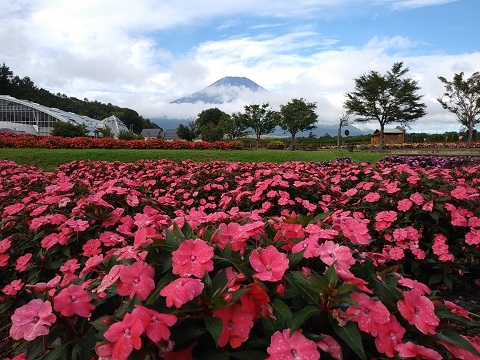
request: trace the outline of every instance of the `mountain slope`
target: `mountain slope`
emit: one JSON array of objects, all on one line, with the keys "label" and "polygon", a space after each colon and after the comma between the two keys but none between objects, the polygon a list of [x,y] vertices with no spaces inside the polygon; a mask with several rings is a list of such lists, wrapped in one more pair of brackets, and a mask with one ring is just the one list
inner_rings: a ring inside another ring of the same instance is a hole
[{"label": "mountain slope", "polygon": [[231,102],[237,98],[243,93],[248,92],[267,92],[267,90],[251,80],[245,77],[225,77],[219,80],[218,80],[207,87],[201,90],[184,97],[175,100],[170,103],[177,104],[188,103],[192,104],[202,102],[200,103],[213,104],[219,104]]}]

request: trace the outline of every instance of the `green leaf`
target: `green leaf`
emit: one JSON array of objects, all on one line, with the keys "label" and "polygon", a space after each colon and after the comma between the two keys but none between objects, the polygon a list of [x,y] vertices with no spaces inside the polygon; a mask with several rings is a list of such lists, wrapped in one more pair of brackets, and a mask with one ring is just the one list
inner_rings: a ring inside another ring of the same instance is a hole
[{"label": "green leaf", "polygon": [[226,274],[226,270],[221,270],[218,274],[214,276],[211,282],[211,286],[214,298],[216,296],[223,291],[228,283],[228,279]]},{"label": "green leaf", "polygon": [[265,359],[266,355],[265,353],[260,351],[254,350],[248,350],[246,351],[242,351],[234,353],[230,353],[230,357],[234,359],[245,360],[261,360]]},{"label": "green leaf", "polygon": [[329,316],[330,323],[331,323],[335,333],[358,355],[362,360],[366,360],[366,357],[364,351],[360,332],[356,324],[352,322],[347,322],[344,327],[339,326],[336,320]]},{"label": "green leaf", "polygon": [[69,357],[67,353],[71,343],[67,343],[67,344],[55,348],[40,358],[40,359],[45,360],[51,360],[64,359]]},{"label": "green leaf", "polygon": [[306,301],[313,304],[317,304],[319,301],[318,293],[319,294],[321,290],[316,287],[305,278],[301,272],[295,271],[287,275],[286,278],[287,281],[297,287]]},{"label": "green leaf", "polygon": [[304,251],[302,251],[295,253],[290,253],[292,254],[288,255],[289,263],[289,267],[292,268],[293,268],[300,263],[300,262],[303,258]]},{"label": "green leaf", "polygon": [[174,250],[178,249],[179,245],[180,247],[180,242],[179,240],[173,232],[167,229],[165,229],[165,241],[163,244],[164,248],[166,248],[173,251]]},{"label": "green leaf", "polygon": [[313,316],[320,315],[321,313],[320,309],[317,306],[309,305],[294,314],[293,313],[293,318],[292,320],[291,327],[290,327],[292,332],[301,327],[307,320]]},{"label": "green leaf", "polygon": [[218,344],[219,338],[222,332],[223,327],[223,323],[221,319],[216,317],[207,317],[204,319],[206,327],[208,331],[212,336],[218,347]]},{"label": "green leaf", "polygon": [[435,334],[434,336],[439,340],[447,342],[460,347],[476,355],[476,356],[480,356],[480,353],[474,348],[472,344],[462,337],[460,335],[458,332],[451,330],[445,330],[444,332],[440,333],[440,332]]},{"label": "green leaf", "polygon": [[286,303],[280,299],[276,298],[270,304],[275,311],[275,316],[279,319],[283,319],[285,323],[286,326],[289,327],[292,319],[292,313],[290,309]]},{"label": "green leaf", "polygon": [[387,277],[384,282],[379,280],[379,279],[374,277],[375,288],[375,292],[379,294],[389,302],[394,303],[399,299],[400,294],[396,287],[399,281],[393,277]]},{"label": "green leaf", "polygon": [[325,273],[324,277],[329,283],[333,285],[335,288],[339,279],[339,278],[335,270],[334,266],[330,266]]}]

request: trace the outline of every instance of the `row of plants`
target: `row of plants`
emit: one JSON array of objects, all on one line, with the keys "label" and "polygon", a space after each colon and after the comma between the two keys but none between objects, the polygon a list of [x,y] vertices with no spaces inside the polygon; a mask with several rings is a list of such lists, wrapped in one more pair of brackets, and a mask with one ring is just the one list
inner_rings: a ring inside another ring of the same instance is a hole
[{"label": "row of plants", "polygon": [[[28,134],[0,133],[0,148],[15,148],[84,149],[96,148],[105,149],[238,149],[251,148],[256,146],[252,139],[242,139],[238,141],[217,141],[213,142],[176,140],[168,141],[161,138],[151,139],[146,140],[140,139],[116,139],[109,137],[98,138],[82,137],[69,138],[58,136],[39,136]],[[452,148],[466,148],[465,142],[425,142],[423,143],[385,144],[383,149]],[[310,143],[299,139],[296,143],[295,149],[300,150],[310,150],[333,149],[337,148],[337,144],[317,143]],[[260,141],[261,146],[270,149],[289,149],[289,142],[278,139]],[[342,144],[342,148],[352,145],[359,149],[377,149],[377,146],[366,143],[358,143],[346,142]],[[476,148],[480,148],[480,142],[472,142],[471,147]]]},{"label": "row of plants", "polygon": [[426,359],[480,359],[479,316],[443,298],[444,292],[460,287],[477,292],[480,285],[480,165],[472,158],[418,164],[392,157],[375,163],[353,163],[348,157],[325,163],[290,162],[282,164],[260,163],[141,161],[134,163],[75,161],[48,172],[9,161],[0,161],[0,271],[0,315],[8,319],[7,328],[13,343],[9,358],[20,359],[314,359],[324,358],[339,359],[407,358]]},{"label": "row of plants", "polygon": [[111,137],[96,138],[84,137],[78,137],[70,138],[58,136],[39,136],[27,134],[0,133],[0,148],[36,148],[59,149],[194,149],[198,150],[203,149],[242,149],[244,145],[240,142],[232,141],[219,141],[211,142],[201,141],[191,142],[183,140],[178,140],[168,141],[160,138],[145,140],[127,140],[115,139]]}]

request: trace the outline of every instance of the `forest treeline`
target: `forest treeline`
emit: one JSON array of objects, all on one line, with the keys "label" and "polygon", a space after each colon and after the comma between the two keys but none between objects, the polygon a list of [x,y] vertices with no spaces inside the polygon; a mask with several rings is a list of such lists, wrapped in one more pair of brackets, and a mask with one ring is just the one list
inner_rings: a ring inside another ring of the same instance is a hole
[{"label": "forest treeline", "polygon": [[4,62],[0,68],[0,95],[8,95],[21,100],[26,100],[37,103],[44,106],[55,108],[65,111],[87,116],[94,119],[101,120],[110,116],[114,115],[120,119],[129,129],[136,133],[140,133],[145,128],[159,128],[159,126],[138,114],[135,110],[114,105],[110,103],[106,104],[98,101],[91,101],[86,98],[82,100],[77,98],[68,96],[60,93],[54,94],[42,88],[37,87],[31,79],[27,76],[21,78],[15,74]]}]

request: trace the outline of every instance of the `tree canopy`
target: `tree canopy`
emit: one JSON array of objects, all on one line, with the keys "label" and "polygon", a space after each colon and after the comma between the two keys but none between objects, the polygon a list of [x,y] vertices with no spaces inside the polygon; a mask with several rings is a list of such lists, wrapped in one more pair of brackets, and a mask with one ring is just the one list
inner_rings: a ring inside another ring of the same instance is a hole
[{"label": "tree canopy", "polygon": [[459,122],[468,129],[467,147],[470,147],[474,128],[476,124],[480,123],[480,73],[478,72],[473,73],[471,77],[467,79],[464,79],[464,73],[462,72],[458,74],[455,74],[452,81],[448,81],[445,77],[439,76],[438,79],[445,85],[445,92],[442,97],[436,98],[442,107],[454,114]]},{"label": "tree canopy", "polygon": [[194,120],[190,119],[187,123],[186,125],[180,124],[177,128],[177,136],[181,139],[189,141],[193,141],[196,137],[197,138],[200,133],[198,126]]},{"label": "tree canopy", "polygon": [[291,145],[294,147],[295,138],[297,133],[314,129],[318,117],[315,111],[316,109],[316,103],[312,103],[306,102],[303,98],[297,99],[295,98],[286,104],[280,106],[279,119],[279,124],[281,128],[291,134]]},{"label": "tree canopy", "polygon": [[203,112],[199,113],[196,122],[202,136],[202,140],[214,142],[212,141],[222,140],[224,135],[224,131],[221,125],[222,121],[225,121],[229,116],[229,115],[217,108],[211,108],[201,111]]},{"label": "tree canopy", "polygon": [[371,71],[367,74],[363,74],[355,79],[355,91],[346,94],[347,99],[344,104],[346,110],[353,113],[356,117],[354,121],[359,122],[368,122],[376,120],[380,126],[380,148],[383,148],[383,137],[385,125],[391,123],[398,122],[404,126],[408,127],[410,123],[426,115],[426,105],[421,102],[423,95],[416,94],[419,89],[418,82],[410,78],[402,78],[410,70],[403,67],[403,62],[398,62],[393,65],[391,70],[384,75],[382,75],[376,71]]},{"label": "tree canopy", "polygon": [[81,137],[88,136],[88,131],[85,125],[77,125],[72,123],[57,121],[52,124],[52,128],[51,135],[54,136],[59,136],[72,138],[75,137]]},{"label": "tree canopy", "polygon": [[256,143],[257,149],[259,146],[261,136],[273,132],[278,123],[276,116],[276,112],[271,109],[269,103],[265,103],[261,105],[257,104],[247,105],[244,106],[244,113],[241,115],[243,119],[243,123],[249,128],[251,128],[256,138]]}]

